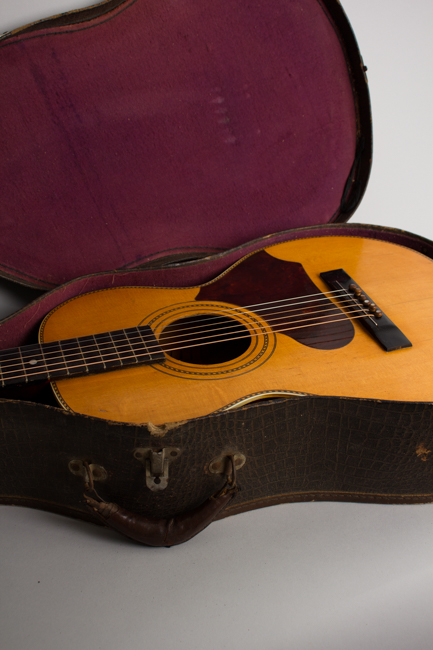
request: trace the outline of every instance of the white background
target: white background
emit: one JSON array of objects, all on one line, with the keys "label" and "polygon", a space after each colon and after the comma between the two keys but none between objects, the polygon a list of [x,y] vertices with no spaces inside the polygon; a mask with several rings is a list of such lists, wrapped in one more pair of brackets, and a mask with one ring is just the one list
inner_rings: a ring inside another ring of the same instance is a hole
[{"label": "white background", "polygon": [[[28,509],[0,507],[0,647],[4,650],[148,649],[157,650],[233,649],[298,650],[430,650],[433,646],[433,506],[384,506],[336,503],[309,503],[278,506],[233,517],[214,524],[188,544],[170,549],[146,549],[123,540],[113,533],[77,521]],[[355,32],[368,70],[374,126],[374,162],[369,187],[353,221],[399,227],[433,239],[432,206],[432,158],[433,2],[429,0],[342,0]],[[0,32],[53,14],[89,4],[80,0],[0,0]],[[21,293],[2,285],[0,299],[4,314],[19,307]]]}]

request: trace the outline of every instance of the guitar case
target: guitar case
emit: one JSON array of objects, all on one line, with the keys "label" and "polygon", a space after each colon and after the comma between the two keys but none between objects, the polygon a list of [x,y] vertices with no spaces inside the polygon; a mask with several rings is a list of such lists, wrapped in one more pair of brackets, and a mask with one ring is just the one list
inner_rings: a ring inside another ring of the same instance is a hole
[{"label": "guitar case", "polygon": [[[42,291],[30,305],[0,323],[0,347],[10,348],[36,342],[39,323],[53,308],[83,293],[124,286],[189,287],[209,282],[243,257],[279,242],[328,236],[364,237],[404,245],[433,259],[433,243],[418,236],[391,229],[346,223],[362,199],[370,172],[372,144],[369,97],[364,65],[346,15],[337,0],[212,1],[208,0],[110,0],[92,7],[50,18],[3,35],[0,45],[0,113],[2,194],[0,229],[0,272],[3,277]],[[0,503],[43,509],[113,527],[143,544],[168,546],[188,540],[213,520],[252,509],[285,502],[331,500],[390,503],[420,503],[433,501],[433,409],[432,404],[296,394],[260,400],[186,421],[131,424],[83,415],[61,408],[46,387],[34,393],[25,389],[1,394]]]}]

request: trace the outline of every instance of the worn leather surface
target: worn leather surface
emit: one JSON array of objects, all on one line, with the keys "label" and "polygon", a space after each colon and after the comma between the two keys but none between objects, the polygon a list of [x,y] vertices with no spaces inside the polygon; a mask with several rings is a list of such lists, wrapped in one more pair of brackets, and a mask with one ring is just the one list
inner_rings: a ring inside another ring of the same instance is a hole
[{"label": "worn leather surface", "polygon": [[[225,476],[209,473],[209,463],[222,453],[242,452],[247,462],[238,472],[239,493],[222,516],[284,501],[327,499],[396,503],[433,501],[433,404],[378,401],[316,397],[300,397],[257,403],[239,410],[198,419],[170,429],[151,432],[144,426],[115,424],[32,403],[0,401],[1,434],[0,453],[0,502],[30,506],[90,519],[83,497],[83,480],[69,472],[68,463],[75,458],[103,466],[108,474],[108,480],[94,484],[102,498],[139,515],[165,518],[181,514],[198,506],[223,486]],[[146,487],[144,466],[133,457],[135,447],[179,447],[182,453],[171,463],[168,488],[160,492],[152,492]]]}]

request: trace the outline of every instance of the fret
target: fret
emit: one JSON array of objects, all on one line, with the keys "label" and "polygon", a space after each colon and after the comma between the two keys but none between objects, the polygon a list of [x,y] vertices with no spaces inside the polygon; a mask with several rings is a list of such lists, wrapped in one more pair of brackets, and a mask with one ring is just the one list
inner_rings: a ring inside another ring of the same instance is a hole
[{"label": "fret", "polygon": [[140,336],[144,350],[146,351],[147,358],[142,358],[142,362],[155,362],[159,360],[165,360],[165,355],[156,338],[152,330],[149,326],[141,326],[136,328],[136,329]]},{"label": "fret", "polygon": [[64,367],[64,376],[70,376],[84,374],[86,370],[86,366],[77,338],[62,340],[58,342],[64,359],[65,359],[66,363]]},{"label": "fret", "polygon": [[79,339],[81,347],[82,352],[85,357],[85,361],[87,368],[87,372],[91,373],[103,371],[106,367],[102,358],[101,353],[95,339],[94,334],[89,336],[84,336]]},{"label": "fret", "polygon": [[150,363],[164,360],[165,356],[150,327],[148,326],[138,326],[140,327],[131,328],[124,330],[128,341],[137,359],[137,363]]},{"label": "fret", "polygon": [[119,356],[122,362],[122,365],[127,365],[136,364],[140,362],[128,338],[125,330],[119,330],[111,333],[114,342]]},{"label": "fret", "polygon": [[0,366],[2,374],[2,387],[13,384],[22,383],[25,381],[25,372],[22,361],[21,353],[19,348],[12,348],[14,349],[5,350],[0,352]]},{"label": "fret", "polygon": [[45,362],[46,371],[49,379],[67,376],[68,372],[66,361],[60,342],[52,342],[41,345],[41,349]]},{"label": "fret", "polygon": [[109,369],[121,366],[122,364],[113,341],[109,332],[95,335],[95,340],[105,368]]},{"label": "fret", "polygon": [[143,336],[143,332],[138,328],[137,327],[137,331],[139,335],[143,349],[144,358],[146,361],[151,359],[151,357],[148,346]]},{"label": "fret", "polygon": [[8,350],[0,352],[0,365],[2,376],[1,375],[2,386],[24,383],[41,380],[47,378],[47,372],[40,345],[36,344]]},{"label": "fret", "polygon": [[133,328],[129,328],[124,331],[127,340],[133,352],[137,364],[138,363],[146,363],[149,359],[147,348],[143,348],[143,342],[141,334],[138,327]]},{"label": "fret", "polygon": [[152,363],[165,360],[165,356],[149,325],[131,328],[41,344],[36,344],[0,351],[0,382],[2,386],[61,378],[103,371],[129,365]]},{"label": "fret", "polygon": [[88,367],[86,361],[86,359],[83,353],[80,342],[82,340],[79,338],[76,339],[77,345],[77,347],[83,360],[84,367],[83,369],[86,374],[88,371]]},{"label": "fret", "polygon": [[22,366],[23,376],[24,381],[28,383],[28,379],[27,374],[25,369],[25,365],[21,349],[19,347],[18,349],[19,355]]},{"label": "fret", "polygon": [[[20,355],[22,362],[25,382],[43,380],[47,378],[47,372],[40,344],[31,346],[26,346],[20,349]],[[22,382],[23,378],[19,380]]]},{"label": "fret", "polygon": [[121,353],[122,355],[122,350],[120,345],[118,346],[116,342],[118,338],[119,332],[117,331],[115,332],[111,332],[107,333],[110,338],[112,347],[114,349],[120,364],[120,365],[124,365],[123,364]]},{"label": "fret", "polygon": [[58,344],[62,362],[64,367],[66,371],[66,375],[68,375],[67,365],[64,353],[62,348],[61,341],[59,341]]}]

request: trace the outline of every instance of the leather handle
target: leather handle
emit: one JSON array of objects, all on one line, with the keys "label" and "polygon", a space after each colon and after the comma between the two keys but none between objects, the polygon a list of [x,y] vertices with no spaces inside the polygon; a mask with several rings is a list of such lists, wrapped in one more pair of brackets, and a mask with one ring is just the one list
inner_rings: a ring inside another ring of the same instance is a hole
[{"label": "leather handle", "polygon": [[225,486],[199,506],[192,510],[177,516],[165,519],[149,517],[134,514],[120,507],[114,503],[107,503],[98,495],[94,488],[90,469],[86,467],[90,482],[86,485],[86,489],[95,495],[97,499],[84,494],[86,504],[105,524],[127,537],[145,545],[155,547],[168,547],[186,542],[206,528],[228,504],[233,499],[237,492],[234,461],[232,457],[227,457],[231,459],[230,468]]},{"label": "leather handle", "polygon": [[207,527],[235,496],[235,492],[231,491],[217,497],[211,497],[201,505],[191,511],[178,516],[167,519],[146,517],[134,514],[112,503],[99,502],[89,497],[86,498],[86,503],[98,516],[107,525],[127,537],[148,546],[159,547],[168,547],[179,544],[189,540]]}]

